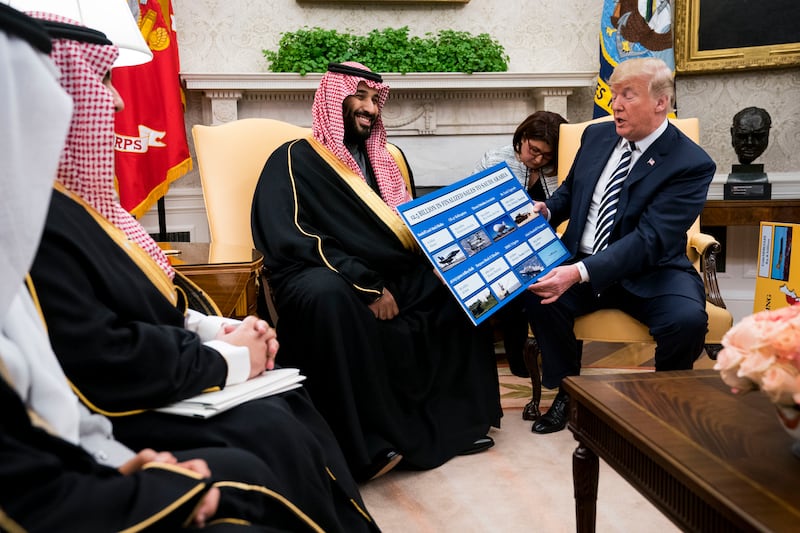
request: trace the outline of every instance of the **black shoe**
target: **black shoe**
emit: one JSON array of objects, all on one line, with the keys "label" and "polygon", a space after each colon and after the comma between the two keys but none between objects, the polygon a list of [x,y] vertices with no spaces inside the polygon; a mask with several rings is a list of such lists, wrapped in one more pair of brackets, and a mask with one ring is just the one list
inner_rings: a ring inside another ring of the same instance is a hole
[{"label": "black shoe", "polygon": [[387,449],[380,452],[374,457],[372,462],[362,473],[359,478],[363,480],[373,480],[387,473],[399,464],[403,457],[398,451],[391,449]]},{"label": "black shoe", "polygon": [[494,442],[492,438],[488,436],[486,436],[476,440],[465,450],[459,453],[459,455],[469,455],[479,453],[489,449],[494,446]]},{"label": "black shoe", "polygon": [[531,431],[540,434],[546,434],[560,431],[565,429],[568,420],[569,396],[560,389],[549,410],[532,425]]}]

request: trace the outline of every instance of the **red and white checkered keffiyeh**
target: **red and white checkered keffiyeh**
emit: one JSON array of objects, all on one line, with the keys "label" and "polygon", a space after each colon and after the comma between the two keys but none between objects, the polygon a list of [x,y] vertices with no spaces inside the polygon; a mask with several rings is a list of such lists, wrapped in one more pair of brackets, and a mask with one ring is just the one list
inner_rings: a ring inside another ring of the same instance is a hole
[{"label": "red and white checkered keffiyeh", "polygon": [[[329,71],[325,73],[315,94],[312,110],[313,123],[312,128],[313,136],[330,150],[354,172],[364,178],[359,166],[344,143],[344,123],[342,105],[347,97],[356,94],[358,83],[362,82],[379,93],[379,111],[383,108],[389,93],[388,85],[361,77]],[[370,137],[364,143],[383,200],[393,209],[411,199],[398,166],[386,148],[387,137],[380,113],[372,126]],[[356,62],[345,62],[344,65],[370,71],[367,67]]]},{"label": "red and white checkered keffiyeh", "polygon": [[[69,132],[59,165],[57,178],[65,187],[91,205],[113,224],[125,232],[129,239],[144,249],[172,279],[174,272],[166,256],[137,220],[120,205],[115,195],[114,176],[114,103],[112,94],[102,82],[118,55],[118,48],[113,45],[102,45],[65,39],[54,39],[51,57],[61,73],[60,83],[73,100],[73,114]],[[51,13],[31,12],[30,15],[36,18],[81,26],[77,22]]]}]

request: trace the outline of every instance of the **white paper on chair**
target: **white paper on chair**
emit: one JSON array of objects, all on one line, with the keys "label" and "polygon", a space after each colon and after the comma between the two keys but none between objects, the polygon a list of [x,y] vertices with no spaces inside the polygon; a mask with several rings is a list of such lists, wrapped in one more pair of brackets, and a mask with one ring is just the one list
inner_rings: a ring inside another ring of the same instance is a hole
[{"label": "white paper on chair", "polygon": [[222,390],[200,394],[194,397],[157,409],[158,412],[200,418],[208,418],[248,401],[288,391],[300,387],[306,376],[300,374],[297,368],[279,368],[264,372],[259,376],[245,382],[229,386]]}]

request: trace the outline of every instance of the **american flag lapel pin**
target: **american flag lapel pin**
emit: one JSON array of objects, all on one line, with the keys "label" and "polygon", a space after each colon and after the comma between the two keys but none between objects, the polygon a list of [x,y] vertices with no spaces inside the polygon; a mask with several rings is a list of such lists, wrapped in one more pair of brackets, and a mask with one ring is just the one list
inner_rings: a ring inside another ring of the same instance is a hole
[{"label": "american flag lapel pin", "polygon": [[654,167],[655,162],[653,158],[650,158],[647,162],[648,165],[652,167],[653,165]]}]

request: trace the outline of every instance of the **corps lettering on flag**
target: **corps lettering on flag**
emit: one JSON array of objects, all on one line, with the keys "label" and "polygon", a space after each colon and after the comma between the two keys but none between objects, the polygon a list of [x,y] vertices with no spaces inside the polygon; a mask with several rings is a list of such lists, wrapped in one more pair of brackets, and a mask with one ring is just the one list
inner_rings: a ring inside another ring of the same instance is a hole
[{"label": "corps lettering on flag", "polygon": [[161,141],[167,132],[163,131],[156,131],[151,129],[146,126],[139,124],[139,136],[133,137],[115,134],[115,150],[119,152],[124,152],[143,153],[147,152],[149,147],[166,147],[167,145]]},{"label": "corps lettering on flag", "polygon": [[113,82],[125,103],[125,109],[115,116],[115,169],[120,201],[123,207],[137,217],[142,215],[167,193],[170,184],[192,169],[184,123],[184,104],[179,75],[180,68],[176,33],[174,28],[172,6],[170,0],[138,0],[137,23],[154,56],[152,62],[132,67],[115,68],[112,73]]},{"label": "corps lettering on flag", "polygon": [[601,16],[599,43],[599,72],[594,101],[594,119],[611,114],[611,97],[608,80],[616,65],[627,59],[637,57],[657,57],[665,61],[674,73],[675,68],[672,27],[672,0],[604,0],[603,10]]}]

